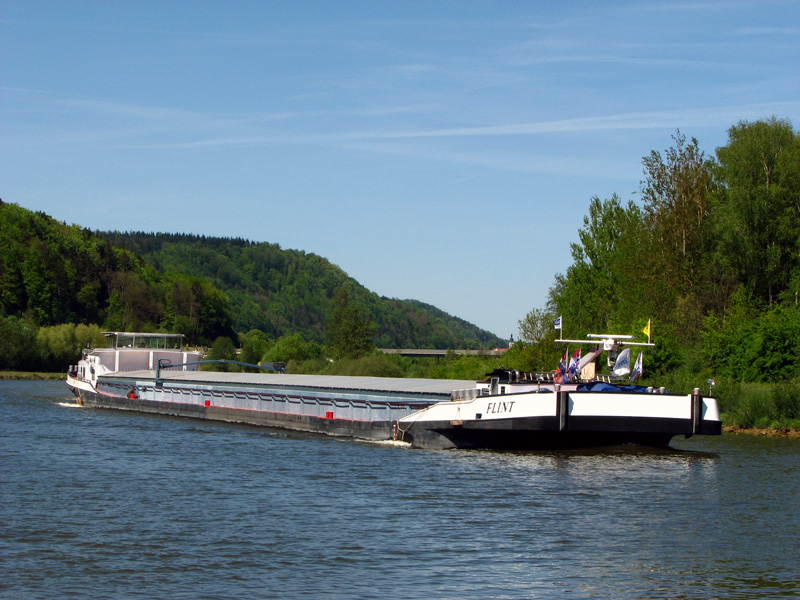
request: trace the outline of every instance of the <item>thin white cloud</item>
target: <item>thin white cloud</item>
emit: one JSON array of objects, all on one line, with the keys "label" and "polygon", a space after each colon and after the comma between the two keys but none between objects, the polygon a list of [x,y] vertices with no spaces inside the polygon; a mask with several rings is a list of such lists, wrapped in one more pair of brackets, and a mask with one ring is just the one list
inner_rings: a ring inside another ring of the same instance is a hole
[{"label": "thin white cloud", "polygon": [[[800,113],[800,101],[623,113],[580,118],[460,127],[385,129],[353,131],[323,131],[323,127],[341,127],[341,117],[378,117],[435,111],[437,107],[432,104],[403,104],[335,110],[267,112],[233,116],[207,114],[203,112],[94,99],[22,88],[2,87],[3,91],[25,94],[34,94],[60,108],[65,108],[82,113],[86,127],[74,126],[67,130],[27,132],[5,142],[24,145],[102,143],[121,148],[138,148],[156,150],[207,150],[216,148],[288,145],[310,145],[355,148],[359,142],[366,142],[359,149],[386,152],[388,148],[375,146],[374,142],[435,138],[444,138],[527,136],[650,129],[726,128],[740,120],[790,115]],[[308,119],[323,118],[313,129],[309,134]],[[96,124],[98,115],[110,117],[111,123]],[[270,126],[278,122],[290,122],[278,131]],[[298,121],[302,129],[293,127],[290,121]],[[397,154],[404,151],[394,144]],[[464,158],[452,155],[460,163]],[[158,136],[160,141],[147,141]]]},{"label": "thin white cloud", "polygon": [[260,147],[290,145],[306,145],[469,165],[500,171],[543,173],[559,176],[569,176],[578,171],[585,176],[609,179],[624,177],[629,169],[616,161],[603,158],[571,156],[568,162],[560,155],[547,154],[531,149],[491,151],[469,150],[462,147],[445,147],[424,143],[425,139],[437,138],[509,136],[565,134],[586,134],[594,132],[646,129],[682,130],[714,127],[723,130],[740,120],[765,118],[773,114],[782,115],[800,110],[800,102],[788,102],[780,104],[769,104],[684,110],[646,112],[512,125],[404,132],[369,132],[313,135],[305,134],[290,134],[233,136],[167,143],[147,144],[142,147],[153,150],[171,150],[204,151],[224,147]]},{"label": "thin white cloud", "polygon": [[[747,35],[763,35],[767,36],[780,35],[785,35],[795,37],[800,36],[800,28],[796,27],[748,27],[736,30],[738,34]],[[792,41],[796,43],[796,39]]]},{"label": "thin white cloud", "polygon": [[[756,9],[770,2],[767,0],[730,0],[726,2],[715,0],[710,1],[682,2],[649,2],[635,8],[640,12],[692,12],[699,11],[712,12],[716,13],[720,11],[745,9],[750,8]],[[776,0],[780,3],[785,0]]]},{"label": "thin white cloud", "polygon": [[352,134],[340,137],[363,138],[405,138],[526,135],[566,132],[572,133],[605,130],[647,129],[682,126],[701,126],[706,127],[712,124],[727,123],[754,115],[765,115],[795,113],[800,109],[800,101],[737,106],[714,107],[642,112],[584,118],[516,124],[438,129],[388,133],[368,133]]}]

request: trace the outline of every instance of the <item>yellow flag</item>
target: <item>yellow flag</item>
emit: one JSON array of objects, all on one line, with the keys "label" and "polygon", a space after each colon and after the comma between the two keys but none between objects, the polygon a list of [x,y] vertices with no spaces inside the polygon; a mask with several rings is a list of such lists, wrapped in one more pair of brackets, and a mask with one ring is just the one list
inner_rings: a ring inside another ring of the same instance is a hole
[{"label": "yellow flag", "polygon": [[648,322],[646,326],[644,327],[642,331],[650,338],[651,332],[651,322],[649,319]]}]

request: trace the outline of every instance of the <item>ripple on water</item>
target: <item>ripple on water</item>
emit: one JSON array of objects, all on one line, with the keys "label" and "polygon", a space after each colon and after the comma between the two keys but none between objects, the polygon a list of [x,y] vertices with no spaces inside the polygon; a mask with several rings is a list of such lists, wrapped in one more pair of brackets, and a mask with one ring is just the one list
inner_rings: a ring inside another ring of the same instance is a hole
[{"label": "ripple on water", "polygon": [[624,449],[555,453],[442,452],[409,450],[406,445],[350,442],[229,425],[88,409],[79,411],[60,382],[0,383],[0,546],[4,565],[0,593],[3,598],[167,598],[466,598],[751,598],[800,596],[800,552],[795,536],[800,475],[800,444],[795,440],[750,440],[744,436],[675,441],[679,450],[659,451]]}]

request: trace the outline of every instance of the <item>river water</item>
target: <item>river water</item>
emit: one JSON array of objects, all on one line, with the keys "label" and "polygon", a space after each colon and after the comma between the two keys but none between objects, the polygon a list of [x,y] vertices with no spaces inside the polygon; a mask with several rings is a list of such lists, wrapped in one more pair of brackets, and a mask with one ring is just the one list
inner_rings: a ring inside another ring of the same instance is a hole
[{"label": "river water", "polygon": [[800,440],[736,436],[673,441],[676,451],[633,450],[535,453],[412,450],[393,444],[362,443],[240,426],[76,407],[63,382],[0,382],[0,598],[182,598],[437,599],[542,598],[800,598]]}]

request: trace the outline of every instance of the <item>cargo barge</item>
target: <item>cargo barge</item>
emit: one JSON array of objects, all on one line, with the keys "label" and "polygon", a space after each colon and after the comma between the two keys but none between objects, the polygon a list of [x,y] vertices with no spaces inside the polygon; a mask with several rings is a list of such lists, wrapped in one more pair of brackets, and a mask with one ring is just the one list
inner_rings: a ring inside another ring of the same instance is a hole
[{"label": "cargo barge", "polygon": [[[257,425],[366,440],[397,440],[422,448],[471,448],[524,449],[567,448],[628,443],[667,446],[674,435],[720,434],[721,428],[716,400],[699,394],[675,395],[629,386],[610,385],[600,390],[598,382],[561,384],[547,378],[511,371],[496,371],[485,381],[298,375],[282,373],[243,373],[199,371],[200,353],[183,351],[180,335],[107,332],[107,348],[87,349],[78,364],[70,369],[66,381],[80,404],[93,407]],[[611,347],[606,339],[601,346]]]}]

